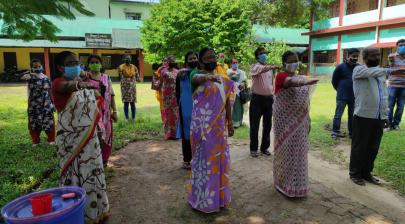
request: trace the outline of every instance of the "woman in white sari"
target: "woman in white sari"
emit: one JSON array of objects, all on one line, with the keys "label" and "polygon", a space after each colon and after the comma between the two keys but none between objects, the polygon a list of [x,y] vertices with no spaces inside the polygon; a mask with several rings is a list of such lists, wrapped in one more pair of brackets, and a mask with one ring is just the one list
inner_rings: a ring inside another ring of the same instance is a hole
[{"label": "woman in white sari", "polygon": [[57,75],[53,76],[52,90],[55,106],[58,112],[58,117],[56,143],[58,149],[57,153],[61,169],[60,176],[60,184],[63,186],[79,186],[85,189],[87,193],[87,198],[85,212],[86,223],[100,223],[108,217],[109,209],[109,205],[106,190],[106,184],[99,140],[95,131],[98,123],[101,117],[100,111],[102,100],[98,91],[94,90],[96,87],[89,83],[82,82],[79,77],[81,70],[77,56],[73,52],[65,51],[60,53],[56,56],[55,61],[57,68]]}]

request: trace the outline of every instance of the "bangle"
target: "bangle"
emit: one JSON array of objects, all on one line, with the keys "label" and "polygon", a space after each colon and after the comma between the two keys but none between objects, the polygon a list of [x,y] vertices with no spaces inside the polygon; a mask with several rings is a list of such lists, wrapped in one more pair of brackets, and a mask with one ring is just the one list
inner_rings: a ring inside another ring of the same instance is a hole
[{"label": "bangle", "polygon": [[79,91],[80,90],[79,85],[79,81],[76,81],[76,90]]}]

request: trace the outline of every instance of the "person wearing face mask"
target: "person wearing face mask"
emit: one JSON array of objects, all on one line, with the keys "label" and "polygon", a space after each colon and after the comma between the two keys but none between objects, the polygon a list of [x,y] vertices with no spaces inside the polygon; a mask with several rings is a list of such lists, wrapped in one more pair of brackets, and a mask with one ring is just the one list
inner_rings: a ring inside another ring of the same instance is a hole
[{"label": "person wearing face mask", "polygon": [[136,87],[136,81],[140,81],[137,67],[133,64],[131,64],[131,56],[129,55],[125,55],[124,58],[124,64],[119,65],[119,74],[121,81],[121,95],[122,101],[124,104],[124,108],[125,118],[127,122],[129,118],[129,113],[128,108],[130,105],[131,109],[131,117],[133,121],[135,121],[136,115],[136,106],[135,104],[137,100]]},{"label": "person wearing face mask", "polygon": [[96,129],[102,114],[102,101],[100,93],[96,89],[98,88],[90,83],[84,82],[79,78],[81,70],[77,55],[67,50],[57,54],[55,58],[55,63],[57,70],[53,77],[52,88],[53,97],[58,116],[57,134],[56,138],[57,156],[59,160],[60,174],[60,186],[78,186],[83,188],[87,192],[86,196],[85,215],[86,223],[101,223],[109,216],[109,205],[100,144]]},{"label": "person wearing face mask", "polygon": [[388,125],[388,97],[386,83],[387,70],[379,67],[380,61],[380,49],[368,47],[363,50],[362,55],[365,65],[357,65],[353,72],[353,85],[355,100],[355,108],[353,122],[353,133],[350,159],[349,172],[351,180],[356,184],[361,185],[365,185],[365,181],[375,184],[379,184],[379,180],[371,175],[374,165],[374,161],[377,155],[383,134],[384,126]]},{"label": "person wearing face mask", "polygon": [[190,77],[191,72],[198,67],[198,53],[191,51],[185,55],[185,68],[181,69],[178,73],[176,81],[176,94],[177,102],[179,106],[179,118],[177,132],[177,138],[181,138],[182,140],[183,164],[183,168],[187,169],[191,169],[191,156],[192,158],[191,149],[190,137],[191,115],[193,102],[192,97]]},{"label": "person wearing face mask", "polygon": [[308,164],[307,155],[309,148],[308,136],[310,129],[310,119],[309,114],[310,96],[318,80],[309,80],[304,76],[296,75],[298,64],[298,57],[296,53],[291,51],[287,51],[282,55],[283,68],[283,72],[278,73],[275,79],[275,98],[273,107],[274,111],[273,120],[274,118],[274,154],[273,169],[274,183],[275,187],[279,192],[288,197],[306,197],[308,190]]},{"label": "person wearing face mask", "polygon": [[106,167],[110,156],[112,151],[113,129],[112,121],[117,122],[117,113],[115,101],[115,95],[110,77],[106,74],[101,72],[102,68],[102,60],[100,56],[93,54],[88,57],[87,64],[87,68],[90,70],[87,74],[87,78],[85,81],[94,85],[100,93],[102,98],[102,106],[101,114],[102,116],[97,126],[97,130],[99,139],[101,146],[102,157],[103,161],[104,167]]},{"label": "person wearing face mask", "polygon": [[352,81],[353,70],[357,65],[358,59],[360,52],[358,49],[353,48],[348,50],[348,57],[345,61],[337,66],[333,73],[332,80],[332,84],[334,88],[337,92],[336,99],[336,107],[335,114],[333,119],[332,138],[336,140],[339,138],[346,137],[340,132],[341,119],[344,112],[346,106],[348,106],[348,126],[349,136],[352,137],[352,126],[354,107],[353,79]]},{"label": "person wearing face mask", "polygon": [[29,132],[31,136],[32,142],[34,147],[40,143],[40,135],[41,131],[45,131],[47,135],[47,140],[49,144],[53,145],[55,140],[55,130],[54,113],[55,109],[51,97],[51,82],[47,76],[43,74],[43,69],[40,61],[36,59],[31,61],[31,72],[25,75],[20,79],[27,81],[28,93],[28,126]]},{"label": "person wearing face mask", "polygon": [[267,58],[266,49],[262,47],[258,47],[255,51],[255,57],[258,63],[251,65],[250,72],[252,83],[252,94],[249,111],[250,135],[250,155],[253,157],[258,157],[258,146],[259,148],[258,135],[260,121],[263,116],[263,125],[262,138],[260,150],[263,155],[269,156],[271,155],[268,149],[270,146],[270,135],[272,124],[272,112],[273,96],[274,92],[273,87],[273,71],[278,67],[276,66],[267,64]]},{"label": "person wearing face mask", "polygon": [[[405,103],[405,39],[400,39],[397,43],[397,52],[389,56],[389,60],[391,61],[389,78],[387,83],[388,85],[389,99],[388,97],[389,105],[389,119],[390,125],[389,130],[400,130],[400,124],[404,109]],[[393,112],[395,108],[395,113]]]},{"label": "person wearing face mask", "polygon": [[162,92],[163,110],[164,118],[163,123],[165,135],[165,139],[170,140],[176,140],[178,115],[179,109],[176,98],[176,80],[178,72],[177,68],[177,64],[174,57],[168,57],[168,68],[163,71],[161,79],[162,81]]},{"label": "person wearing face mask", "polygon": [[228,64],[225,63],[225,54],[223,53],[219,53],[218,56],[218,61],[217,66],[215,70],[215,73],[219,75],[221,75],[225,77],[227,76],[227,70],[229,69]]},{"label": "person wearing face mask", "polygon": [[244,70],[239,69],[239,64],[238,60],[234,58],[233,60],[232,58],[232,68],[227,70],[227,74],[229,78],[235,82],[236,88],[236,92],[235,101],[233,107],[232,115],[233,123],[234,127],[237,128],[241,126],[242,124],[244,111],[243,110],[243,105],[240,99],[240,91],[244,89],[247,85],[246,80],[246,74]]},{"label": "person wearing face mask", "polygon": [[194,87],[193,96],[193,106],[191,119],[190,138],[192,150],[191,171],[191,178],[188,185],[188,201],[192,208],[205,213],[219,212],[221,208],[228,206],[231,200],[231,194],[229,185],[230,179],[230,153],[228,142],[228,137],[232,137],[234,133],[231,114],[232,106],[232,96],[234,93],[234,82],[214,72],[217,64],[215,51],[209,48],[203,48],[199,54],[199,58],[201,69],[200,73],[192,75],[191,82]]},{"label": "person wearing face mask", "polygon": [[163,98],[162,93],[162,73],[168,68],[168,64],[167,57],[165,57],[162,61],[162,66],[159,67],[154,74],[152,78],[152,90],[155,90],[155,96],[158,102],[159,102],[161,117],[162,122],[164,122],[165,118],[164,117]]}]

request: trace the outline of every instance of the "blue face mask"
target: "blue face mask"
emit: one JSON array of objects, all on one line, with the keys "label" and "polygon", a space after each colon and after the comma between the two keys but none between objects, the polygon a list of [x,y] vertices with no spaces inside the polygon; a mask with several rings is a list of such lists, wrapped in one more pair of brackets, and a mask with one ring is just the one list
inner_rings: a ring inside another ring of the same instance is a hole
[{"label": "blue face mask", "polygon": [[265,54],[260,54],[258,58],[258,61],[263,64],[265,64],[267,60],[267,55]]},{"label": "blue face mask", "polygon": [[403,46],[398,47],[398,51],[397,49],[398,54],[403,55],[405,55],[405,45]]},{"label": "blue face mask", "polygon": [[232,64],[232,68],[235,70],[238,70],[239,66],[239,64]]},{"label": "blue face mask", "polygon": [[64,76],[69,79],[73,79],[80,76],[81,71],[81,67],[78,65],[76,66],[65,66],[65,71]]}]

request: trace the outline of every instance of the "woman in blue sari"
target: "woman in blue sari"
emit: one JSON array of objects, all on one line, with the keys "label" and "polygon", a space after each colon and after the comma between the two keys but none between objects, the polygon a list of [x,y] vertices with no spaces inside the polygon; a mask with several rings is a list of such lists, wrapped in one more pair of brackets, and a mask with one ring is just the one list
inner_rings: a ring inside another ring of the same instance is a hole
[{"label": "woman in blue sari", "polygon": [[177,138],[181,138],[182,140],[183,164],[183,168],[188,169],[192,168],[190,163],[192,158],[191,146],[190,141],[190,129],[192,109],[193,104],[190,77],[191,72],[198,67],[198,56],[196,52],[188,52],[185,56],[185,68],[181,69],[178,74],[176,82],[176,94],[177,100],[179,107],[179,119],[177,131]]}]

